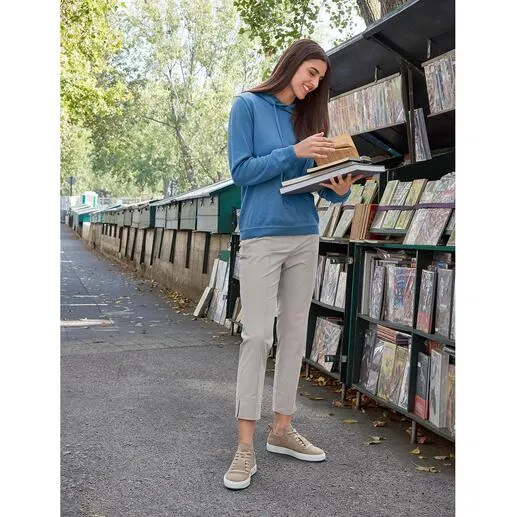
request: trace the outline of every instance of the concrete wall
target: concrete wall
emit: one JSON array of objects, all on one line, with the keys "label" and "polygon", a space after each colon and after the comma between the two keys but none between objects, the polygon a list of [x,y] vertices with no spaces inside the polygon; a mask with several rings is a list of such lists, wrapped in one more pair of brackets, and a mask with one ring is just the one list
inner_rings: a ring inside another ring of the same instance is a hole
[{"label": "concrete wall", "polygon": [[[166,230],[159,228],[146,230],[126,227],[122,229],[122,244],[119,237],[119,230],[101,235],[103,224],[92,224],[86,238],[88,245],[106,255],[121,261],[132,263],[137,271],[142,273],[144,277],[154,280],[166,288],[176,291],[193,300],[199,299],[208,283],[213,264],[220,251],[228,249],[229,245],[229,235],[223,234],[211,234],[208,254],[207,271],[203,273],[203,265],[205,252],[206,232],[192,232],[181,230]],[[187,268],[187,248],[190,232],[191,237],[189,263]],[[174,252],[171,258],[171,253],[174,234],[176,234]],[[134,242],[134,260],[131,262],[131,254]],[[145,237],[145,244],[144,253],[142,258],[142,249]]]}]

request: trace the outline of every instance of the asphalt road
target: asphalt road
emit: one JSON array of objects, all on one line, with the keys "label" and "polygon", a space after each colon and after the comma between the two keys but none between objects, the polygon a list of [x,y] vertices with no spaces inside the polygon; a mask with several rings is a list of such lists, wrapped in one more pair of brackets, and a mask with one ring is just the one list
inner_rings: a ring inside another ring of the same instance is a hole
[{"label": "asphalt road", "polygon": [[[265,451],[266,428],[271,418],[272,372],[267,372],[262,419],[258,425],[255,447],[259,469],[248,489],[234,492],[223,487],[223,477],[235,450],[234,394],[239,338],[213,322],[192,319],[193,304],[183,306],[150,282],[141,280],[129,269],[86,248],[67,226],[62,225],[61,256],[61,437],[61,516],[83,517],[283,516],[287,517],[326,516],[380,517],[385,516],[454,516],[454,460],[434,460],[432,456],[453,454],[454,446],[435,437],[433,445],[419,445],[423,459],[409,453],[414,449],[406,432],[407,422],[388,422],[388,427],[374,428],[371,422],[382,416],[382,409],[372,408],[363,413],[348,407],[335,409],[330,402],[340,396],[332,390],[301,380],[295,428],[327,452],[328,461],[311,464]],[[414,464],[438,467],[439,473],[418,472]],[[387,438],[378,445],[366,445],[369,434]],[[344,424],[343,419],[358,419],[356,424]],[[324,400],[312,400],[310,394],[322,396]]]}]

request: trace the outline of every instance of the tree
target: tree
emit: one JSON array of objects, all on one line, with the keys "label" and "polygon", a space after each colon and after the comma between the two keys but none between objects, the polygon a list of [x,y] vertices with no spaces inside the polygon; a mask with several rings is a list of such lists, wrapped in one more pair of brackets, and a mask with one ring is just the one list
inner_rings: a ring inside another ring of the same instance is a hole
[{"label": "tree", "polygon": [[343,31],[342,41],[347,39],[349,26],[353,23],[353,19],[359,16],[363,18],[366,25],[369,25],[395,8],[405,3],[408,0],[260,0],[234,0],[235,5],[239,12],[246,26],[242,31],[248,31],[252,40],[259,39],[262,51],[267,57],[276,55],[294,41],[303,37],[311,37],[314,33],[316,25],[321,18],[322,13],[326,13],[329,19],[331,28],[337,28]]}]

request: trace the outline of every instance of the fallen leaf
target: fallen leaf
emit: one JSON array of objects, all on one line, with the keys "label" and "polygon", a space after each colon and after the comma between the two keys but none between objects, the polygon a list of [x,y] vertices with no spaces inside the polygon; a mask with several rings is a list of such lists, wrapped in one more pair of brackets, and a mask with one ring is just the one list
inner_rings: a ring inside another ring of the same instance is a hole
[{"label": "fallen leaf", "polygon": [[445,463],[442,465],[447,466],[452,466],[452,464],[450,463]]},{"label": "fallen leaf", "polygon": [[420,459],[427,459],[427,457],[425,456],[420,455],[420,456],[417,457]]},{"label": "fallen leaf", "polygon": [[375,427],[385,427],[387,423],[385,421],[379,420],[375,420],[377,421],[373,421],[372,424]]},{"label": "fallen leaf", "polygon": [[444,460],[448,458],[448,456],[446,455],[444,456],[434,456],[433,458],[436,460]]},{"label": "fallen leaf", "polygon": [[428,444],[433,442],[429,436],[419,436],[421,437],[417,437],[417,443],[420,444]]},{"label": "fallen leaf", "polygon": [[410,450],[410,454],[419,455],[421,454],[421,452],[419,448],[418,447],[416,448],[411,451]]},{"label": "fallen leaf", "polygon": [[381,436],[370,436],[368,437],[372,439],[373,440],[378,441],[385,440],[385,437]]},{"label": "fallen leaf", "polygon": [[363,408],[361,408],[361,412],[364,414],[366,414],[366,410]]},{"label": "fallen leaf", "polygon": [[416,468],[417,471],[428,472],[432,473],[436,473],[441,472],[433,466],[428,467],[415,464]]},{"label": "fallen leaf", "polygon": [[332,406],[340,408],[343,407],[343,403],[339,400],[333,400],[332,402]]},{"label": "fallen leaf", "polygon": [[347,419],[343,420],[343,423],[349,424],[353,424],[358,423],[358,421],[353,419]]},{"label": "fallen leaf", "polygon": [[324,397],[309,395],[311,396],[308,396],[309,399],[314,400],[324,400]]}]

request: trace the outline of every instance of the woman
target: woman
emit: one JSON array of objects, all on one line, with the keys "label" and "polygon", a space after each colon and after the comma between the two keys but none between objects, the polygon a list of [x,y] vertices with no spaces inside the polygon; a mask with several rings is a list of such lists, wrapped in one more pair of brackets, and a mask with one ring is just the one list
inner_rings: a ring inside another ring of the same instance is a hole
[{"label": "woman", "polygon": [[[323,49],[315,42],[304,39],[296,42],[284,52],[268,80],[236,97],[231,111],[228,134],[229,160],[233,181],[242,187],[240,221],[240,282],[243,322],[236,391],[236,417],[238,421],[238,448],[230,467],[223,478],[225,486],[232,489],[246,488],[257,469],[252,445],[256,422],[260,417],[266,362],[273,340],[273,325],[278,303],[277,335],[278,341],[275,369],[273,399],[274,422],[269,431],[266,447],[269,452],[289,455],[305,461],[323,461],[326,453],[298,433],[291,425],[302,359],[306,343],[307,320],[315,281],[319,244],[318,217],[312,193],[284,196],[279,193],[281,182],[302,175],[314,164],[314,158],[327,157],[334,149],[334,143],[323,135],[329,130],[328,102],[330,63]],[[348,196],[352,180],[350,176],[330,180],[318,193],[331,202],[343,202]]]}]

